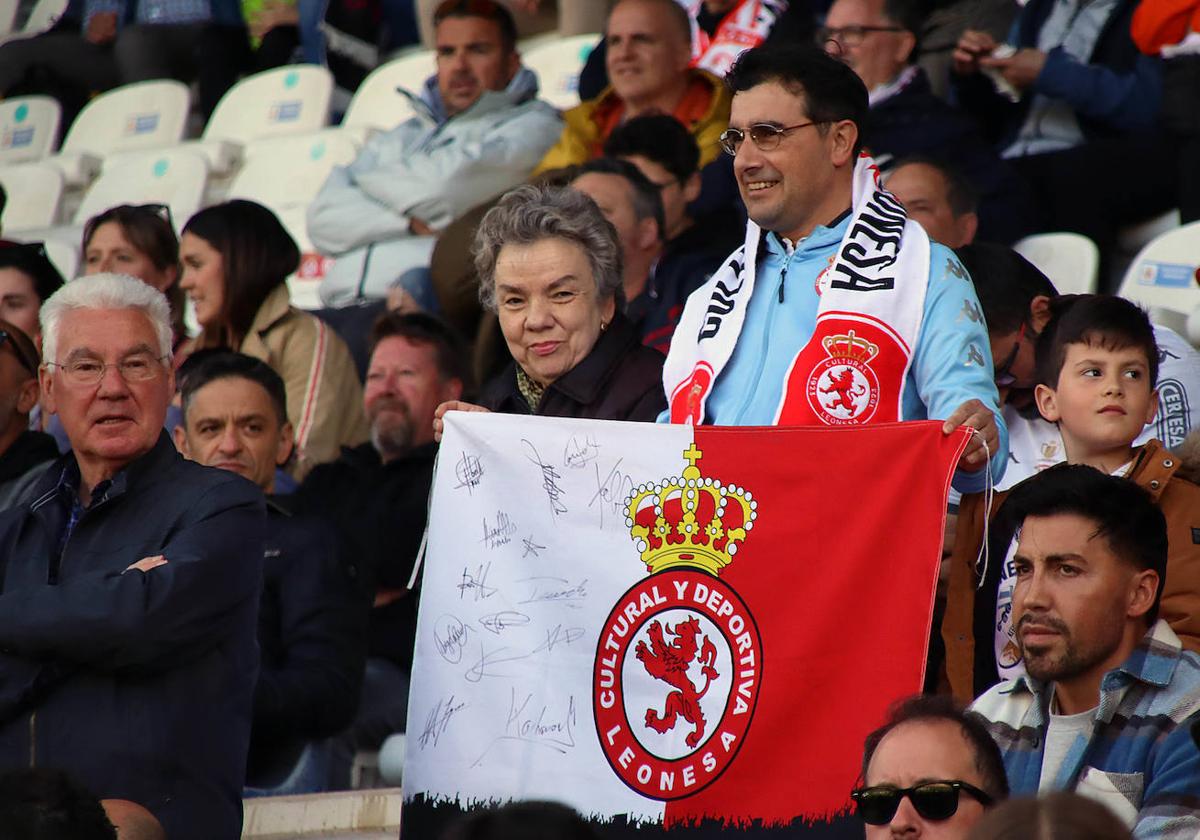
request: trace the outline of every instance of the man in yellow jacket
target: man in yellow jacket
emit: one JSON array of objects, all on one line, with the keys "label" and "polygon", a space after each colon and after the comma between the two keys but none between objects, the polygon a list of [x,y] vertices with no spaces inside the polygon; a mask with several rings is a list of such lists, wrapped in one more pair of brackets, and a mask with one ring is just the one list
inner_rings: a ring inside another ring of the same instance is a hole
[{"label": "man in yellow jacket", "polygon": [[612,130],[630,118],[649,113],[665,113],[673,115],[690,130],[700,149],[700,166],[707,165],[717,157],[719,136],[728,126],[730,95],[716,75],[688,67],[691,61],[691,29],[687,11],[674,0],[622,0],[612,9],[606,28],[607,49],[606,64],[610,84],[599,96],[565,112],[562,136],[540,162],[534,174],[584,162],[603,153],[602,147]]}]

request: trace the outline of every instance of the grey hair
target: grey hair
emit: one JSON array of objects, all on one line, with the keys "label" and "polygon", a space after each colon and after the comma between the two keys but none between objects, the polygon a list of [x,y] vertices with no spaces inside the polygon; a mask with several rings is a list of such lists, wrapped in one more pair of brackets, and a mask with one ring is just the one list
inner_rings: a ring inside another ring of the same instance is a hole
[{"label": "grey hair", "polygon": [[136,309],[146,314],[155,330],[158,341],[160,358],[170,356],[172,351],[172,336],[170,307],[164,294],[141,280],[123,274],[99,273],[68,282],[46,300],[40,309],[40,321],[43,340],[43,358],[48,362],[57,362],[57,334],[62,317],[68,312],[86,310]]},{"label": "grey hair", "polygon": [[499,255],[505,245],[530,245],[546,239],[559,238],[578,245],[587,256],[596,288],[598,301],[602,302],[619,295],[623,282],[623,261],[616,230],[592,199],[580,192],[566,187],[530,184],[520,186],[506,193],[484,217],[476,233],[474,248],[475,267],[479,281],[479,296],[483,306],[493,312],[497,310],[495,295],[495,270]]}]

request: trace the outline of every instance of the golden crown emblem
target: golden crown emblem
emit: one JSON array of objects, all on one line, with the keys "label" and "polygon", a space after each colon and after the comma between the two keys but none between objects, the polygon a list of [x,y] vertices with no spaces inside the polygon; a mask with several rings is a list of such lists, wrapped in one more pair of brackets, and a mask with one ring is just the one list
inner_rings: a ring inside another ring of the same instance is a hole
[{"label": "golden crown emblem", "polygon": [[877,345],[864,338],[858,337],[853,330],[849,330],[847,334],[838,334],[827,336],[822,340],[823,347],[832,358],[842,358],[851,359],[865,364],[878,355],[879,349]]},{"label": "golden crown emblem", "polygon": [[702,458],[702,452],[693,444],[682,454],[688,463],[681,476],[641,485],[633,490],[626,502],[627,525],[644,562],[651,573],[674,567],[690,567],[702,569],[716,575],[731,562],[757,517],[757,503],[746,489],[703,476],[695,463]]}]

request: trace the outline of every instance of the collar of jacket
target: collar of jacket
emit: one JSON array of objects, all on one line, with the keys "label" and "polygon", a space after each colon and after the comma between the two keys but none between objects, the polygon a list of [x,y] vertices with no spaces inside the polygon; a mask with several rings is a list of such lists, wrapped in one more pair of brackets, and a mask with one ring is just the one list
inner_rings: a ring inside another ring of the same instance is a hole
[{"label": "collar of jacket", "polygon": [[539,91],[538,75],[522,65],[504,90],[497,91],[487,90],[470,106],[458,114],[452,116],[447,114],[438,86],[436,73],[426,80],[420,95],[399,86],[397,91],[408,98],[415,112],[440,127],[452,118],[463,118],[476,117],[506,108],[510,108],[536,98]]},{"label": "collar of jacket", "polygon": [[[706,122],[713,118],[716,111],[722,104],[722,98],[720,94],[724,85],[724,81],[706,71],[692,67],[688,71],[690,79],[701,78],[710,86],[713,94],[704,115],[698,122]],[[609,83],[594,100],[594,109],[592,113],[592,119],[598,121],[611,109],[624,107],[624,103]],[[687,125],[688,130],[692,132],[693,126]]]},{"label": "collar of jacket", "polygon": [[844,211],[826,225],[817,225],[808,236],[796,243],[792,243],[774,231],[764,231],[764,239],[759,243],[767,246],[767,260],[776,259],[789,260],[797,251],[803,256],[841,243],[853,211],[852,207]]},{"label": "collar of jacket", "polygon": [[[151,475],[162,470],[175,461],[181,458],[167,432],[163,428],[153,448],[133,460],[112,477],[110,487],[105,497],[107,502],[124,494],[130,487],[138,485],[146,475]],[[78,466],[73,452],[69,452],[59,458],[38,484],[33,496],[32,508],[37,508],[56,492],[64,470],[70,470],[78,476]]]},{"label": "collar of jacket", "polygon": [[[290,314],[292,308],[286,280],[273,289],[263,301],[256,313],[246,335],[242,337],[240,346],[235,350],[245,353],[247,339],[252,337],[257,339]],[[221,331],[202,330],[192,341],[191,348],[196,350],[221,346],[217,337]]]},{"label": "collar of jacket", "polygon": [[[547,387],[547,393],[553,390],[580,404],[591,405],[609,385],[613,366],[613,360],[623,355],[629,347],[638,344],[638,338],[630,321],[622,313],[617,312],[605,330],[601,332],[595,344],[586,357]],[[515,372],[514,368],[514,390],[515,386]]]},{"label": "collar of jacket", "polygon": [[[1100,688],[1102,696],[1122,688],[1135,681],[1160,689],[1169,685],[1183,651],[1181,642],[1165,620],[1160,618],[1146,633],[1130,655],[1121,665],[1107,672],[1102,679]],[[1006,694],[1030,693],[1041,701],[1048,699],[1043,695],[1047,686],[1025,673],[1014,679],[1002,692]]]},{"label": "collar of jacket", "polygon": [[1142,446],[1135,459],[1134,465],[1127,476],[1150,493],[1157,506],[1161,496],[1180,464],[1179,458],[1164,447],[1161,441],[1153,439]]},{"label": "collar of jacket", "polygon": [[292,309],[289,290],[285,281],[270,292],[258,309],[247,333],[247,337],[252,336],[260,336],[268,331],[276,324],[288,315]]}]

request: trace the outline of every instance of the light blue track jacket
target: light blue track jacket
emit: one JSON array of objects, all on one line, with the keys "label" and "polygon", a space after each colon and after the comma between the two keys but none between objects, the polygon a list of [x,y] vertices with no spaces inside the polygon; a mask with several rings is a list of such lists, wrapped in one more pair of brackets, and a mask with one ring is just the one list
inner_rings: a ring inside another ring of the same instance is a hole
[{"label": "light blue track jacket", "polygon": [[[788,367],[815,330],[819,301],[815,286],[817,275],[831,263],[851,219],[849,213],[831,227],[819,226],[792,251],[775,233],[768,233],[760,250],[755,285],[743,327],[732,356],[718,378],[706,404],[706,423],[729,426],[773,425]],[[993,481],[1000,479],[1007,461],[1007,431],[999,410],[989,343],[981,308],[968,274],[951,250],[931,241],[929,285],[915,355],[906,378],[902,402],[904,420],[944,419],[966,400],[979,399],[996,414],[1000,444],[991,457]],[[955,473],[953,486],[962,493],[984,490],[985,471]]]}]

